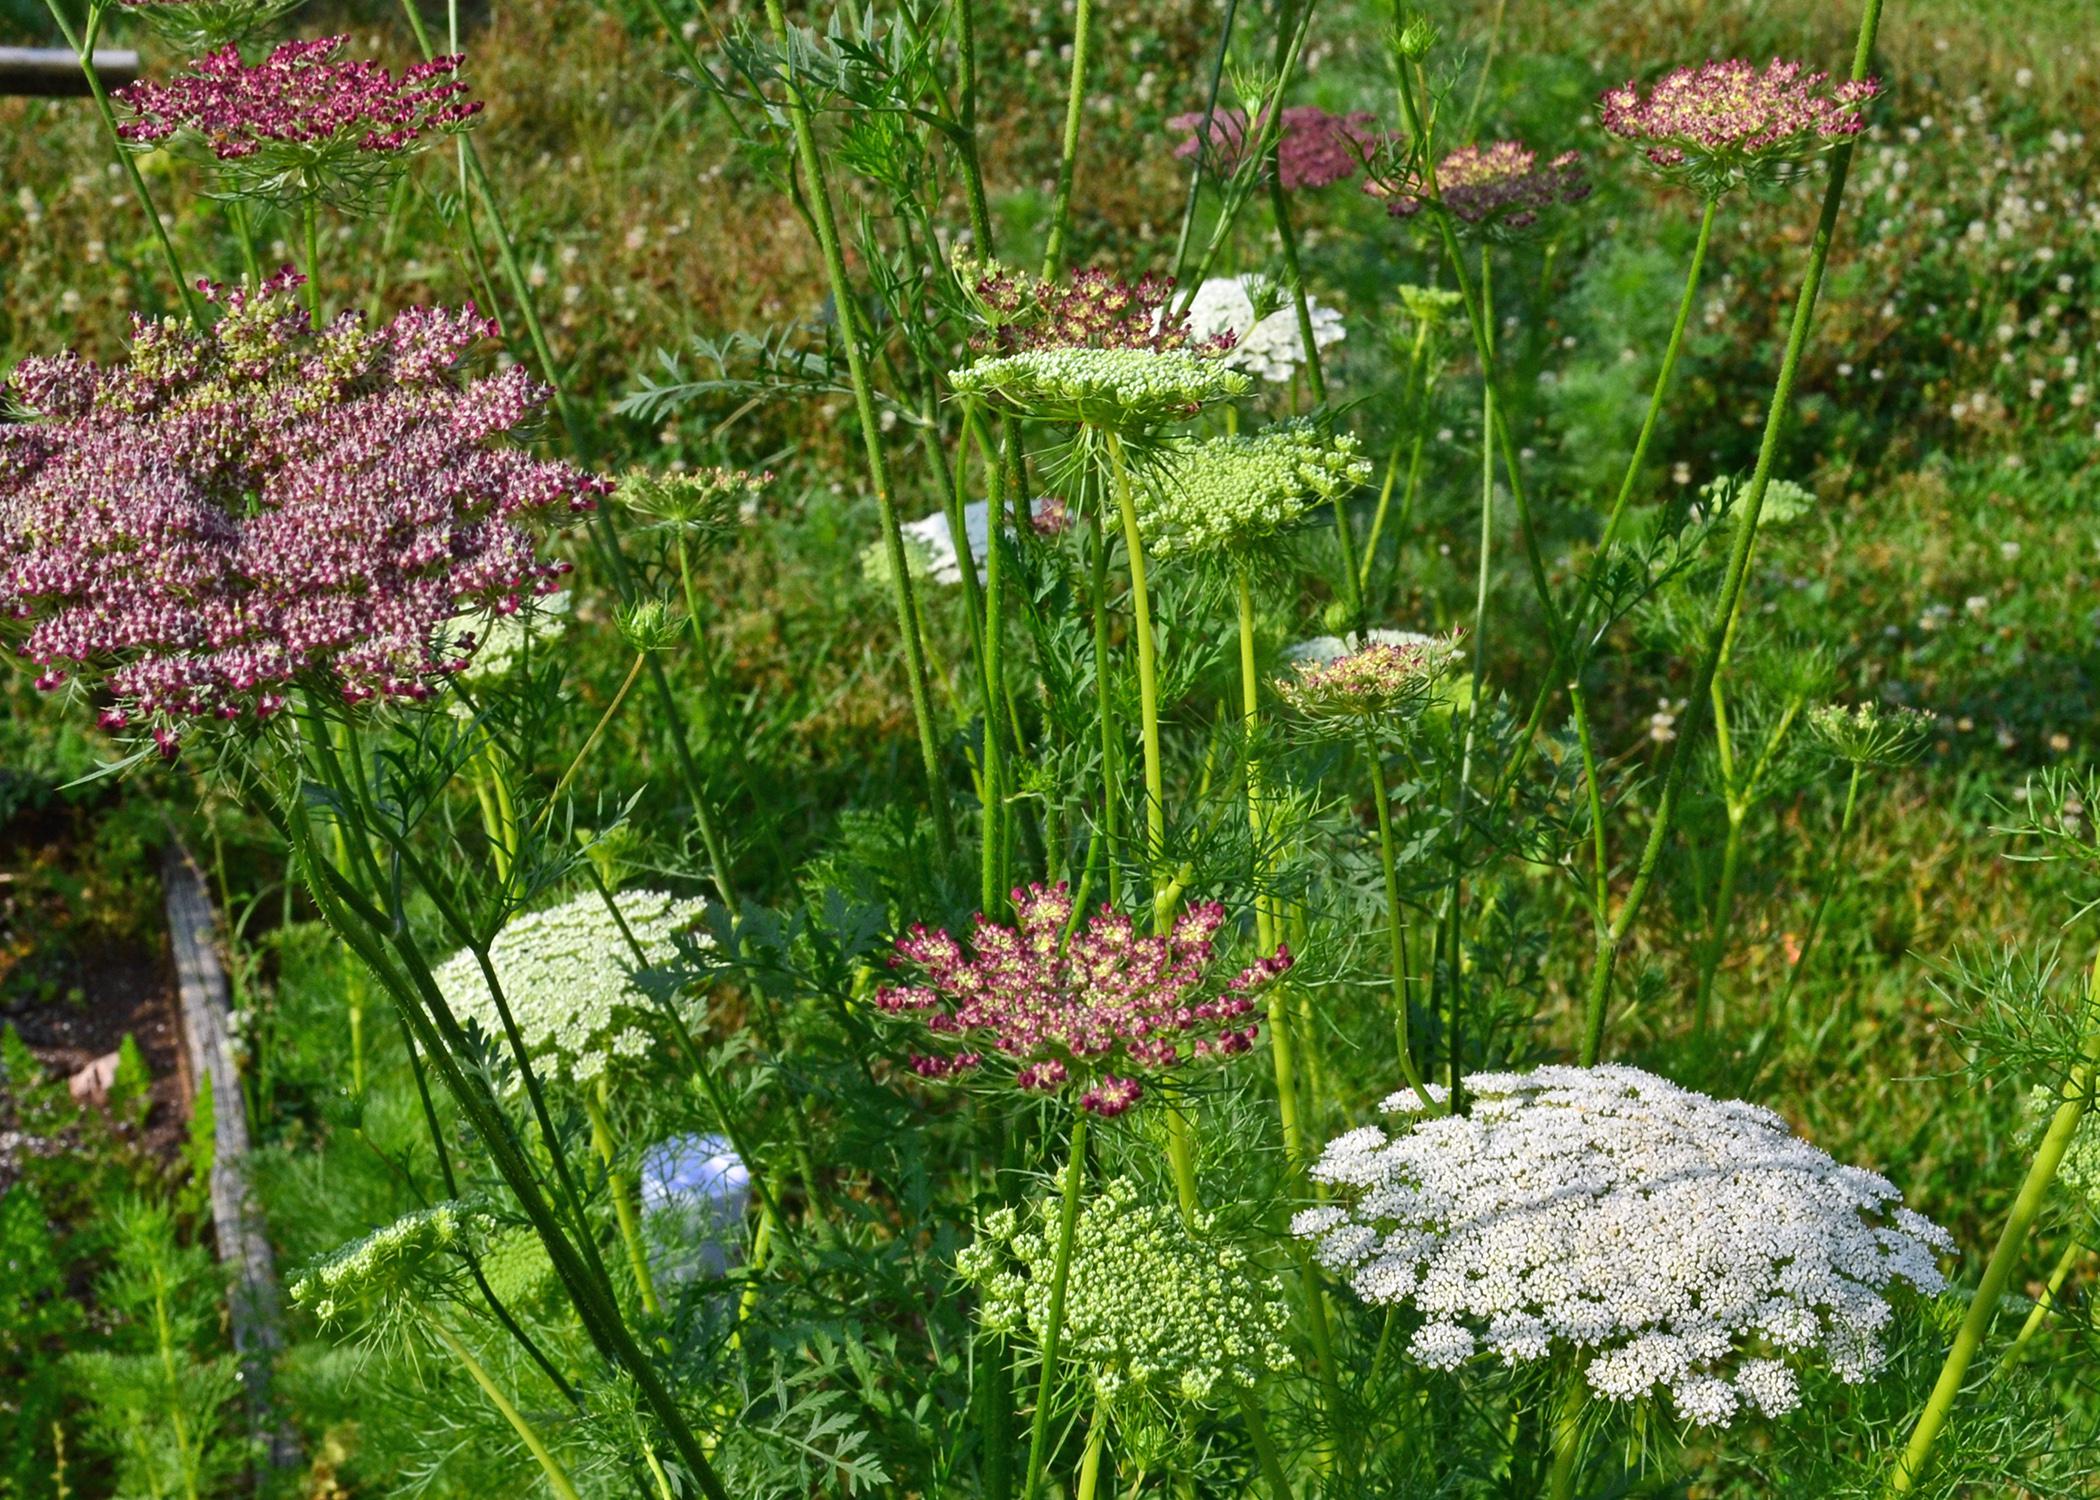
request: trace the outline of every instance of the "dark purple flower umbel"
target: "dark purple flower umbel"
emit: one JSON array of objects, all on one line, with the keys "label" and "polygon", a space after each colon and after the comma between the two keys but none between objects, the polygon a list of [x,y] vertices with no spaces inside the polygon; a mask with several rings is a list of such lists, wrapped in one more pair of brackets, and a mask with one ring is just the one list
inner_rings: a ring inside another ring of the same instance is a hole
[{"label": "dark purple flower umbel", "polygon": [[284,41],[258,63],[247,65],[234,45],[214,51],[165,83],[142,81],[117,91],[115,98],[135,115],[117,127],[120,137],[131,144],[185,143],[206,152],[227,170],[237,190],[275,197],[335,196],[364,189],[398,169],[399,159],[441,133],[464,127],[483,107],[456,76],[464,57],[448,55],[410,66],[397,78],[377,61],[340,57],[348,37]]},{"label": "dark purple flower umbel", "polygon": [[353,313],[313,332],[293,292],[303,279],[288,269],[251,294],[204,289],[225,311],[209,332],[135,318],[129,363],[104,368],[71,354],[23,361],[8,392],[33,420],[0,427],[0,630],[50,691],[76,676],[108,692],[104,727],[149,729],[168,753],[193,720],[267,718],[300,686],[351,700],[420,699],[475,646],[445,627],[463,608],[512,611],[526,594],[551,590],[566,566],[540,556],[536,531],[593,507],[605,484],[565,464],[538,459],[503,438],[540,408],[547,392],[518,368],[468,382],[453,374],[461,355],[495,329],[472,310],[415,309],[371,330]]},{"label": "dark purple flower umbel", "polygon": [[1830,86],[1827,73],[1810,71],[1800,63],[1776,59],[1763,69],[1743,60],[1709,61],[1698,68],[1681,67],[1656,82],[1646,95],[1632,82],[1604,93],[1601,119],[1606,130],[1640,147],[1651,164],[1667,176],[1680,177],[1714,197],[1738,184],[1785,180],[1815,156],[1858,134],[1864,127],[1863,106],[1882,91],[1878,80],[1847,81]]},{"label": "dark purple flower umbel", "polygon": [[1517,141],[1503,141],[1484,146],[1466,146],[1449,153],[1436,168],[1436,198],[1430,198],[1426,183],[1366,182],[1366,191],[1388,198],[1388,212],[1397,217],[1411,217],[1427,206],[1438,205],[1468,230],[1489,234],[1516,233],[1535,225],[1543,211],[1558,204],[1573,204],[1587,197],[1591,188],[1576,152],[1565,152],[1541,166],[1534,151]]},{"label": "dark purple flower umbel", "polygon": [[[1383,137],[1372,114],[1359,111],[1340,116],[1312,106],[1296,106],[1282,111],[1277,148],[1279,181],[1285,190],[1318,189],[1358,174]],[[1257,119],[1251,138],[1245,111],[1220,109],[1211,115],[1206,153],[1202,111],[1171,117],[1168,127],[1187,136],[1175,149],[1178,160],[1205,154],[1206,163],[1221,176],[1237,171],[1244,155],[1259,140],[1265,116]]]},{"label": "dark purple flower umbel", "polygon": [[1019,923],[1013,928],[977,917],[971,957],[947,932],[915,927],[897,942],[893,964],[912,964],[923,977],[917,985],[883,988],[876,997],[883,1010],[918,1016],[931,1034],[957,1042],[955,1051],[914,1056],[913,1067],[923,1077],[944,1078],[980,1067],[994,1054],[1015,1068],[1014,1083],[1025,1091],[1078,1091],[1077,1107],[1105,1117],[1120,1114],[1142,1097],[1143,1085],[1129,1074],[1165,1072],[1189,1061],[1243,1054],[1257,1036],[1253,993],[1291,967],[1288,951],[1258,961],[1220,986],[1212,980],[1213,938],[1225,916],[1217,903],[1198,903],[1185,910],[1165,937],[1139,937],[1130,919],[1105,906],[1066,942],[1073,906],[1069,889],[1061,884],[1051,888],[1034,885],[1012,892]]}]

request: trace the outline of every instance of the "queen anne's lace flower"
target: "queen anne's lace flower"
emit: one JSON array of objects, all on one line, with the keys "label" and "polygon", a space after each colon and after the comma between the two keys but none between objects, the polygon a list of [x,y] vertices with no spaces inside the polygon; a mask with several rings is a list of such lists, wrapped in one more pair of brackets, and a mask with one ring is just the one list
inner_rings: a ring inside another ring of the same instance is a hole
[{"label": "queen anne's lace flower", "polygon": [[[1222,358],[1227,365],[1273,383],[1288,382],[1307,360],[1294,302],[1285,290],[1258,273],[1205,279],[1191,299],[1186,315],[1193,335],[1207,341],[1230,335],[1231,347]],[[1342,314],[1308,296],[1307,305],[1316,349],[1326,349],[1346,337]]]},{"label": "queen anne's lace flower", "polygon": [[1745,1406],[1776,1416],[1798,1404],[1795,1368],[1817,1354],[1846,1382],[1863,1382],[1879,1369],[1896,1284],[1933,1296],[1945,1286],[1935,1255],[1954,1249],[1946,1232],[1901,1205],[1898,1189],[1877,1174],[1840,1164],[1792,1134],[1778,1116],[1751,1103],[1716,1101],[1634,1068],[1609,1066],[1473,1075],[1466,1084],[1471,1114],[1428,1114],[1410,1089],[1383,1106],[1406,1121],[1395,1133],[1363,1126],[1331,1141],[1313,1173],[1350,1204],[1306,1211],[1293,1222],[1321,1262],[1371,1304],[1410,1305],[1423,1319],[1409,1346],[1418,1361],[1454,1369],[1483,1348],[1513,1366],[1565,1351],[1581,1361],[1592,1392],[1627,1403],[1668,1393],[1680,1418],[1699,1425],[1725,1425]]},{"label": "queen anne's lace flower", "polygon": [[1142,1085],[1129,1072],[1164,1072],[1190,1060],[1231,1056],[1249,1050],[1256,1035],[1253,992],[1291,967],[1288,951],[1258,961],[1215,990],[1210,975],[1214,936],[1225,916],[1218,903],[1195,903],[1185,908],[1166,937],[1138,937],[1131,919],[1105,906],[1066,942],[1063,934],[1074,913],[1069,889],[1062,885],[1015,889],[1016,927],[976,918],[972,957],[947,933],[917,926],[897,941],[894,962],[918,968],[922,983],[881,988],[875,999],[885,1011],[918,1016],[930,1033],[959,1042],[959,1050],[913,1057],[919,1075],[936,1079],[974,1070],[995,1054],[1015,1066],[1018,1087],[1045,1092],[1077,1089],[1079,1108],[1103,1116],[1121,1114],[1142,1096]]},{"label": "queen anne's lace flower", "polygon": [[1410,631],[1380,628],[1346,636],[1320,635],[1293,643],[1284,649],[1285,659],[1294,662],[1328,663],[1367,645],[1431,648],[1449,645],[1449,638]]},{"label": "queen anne's lace flower", "polygon": [[1327,660],[1299,659],[1292,676],[1276,683],[1279,694],[1290,707],[1307,718],[1319,722],[1364,721],[1398,714],[1426,705],[1434,685],[1460,660],[1459,648],[1453,638],[1431,638],[1423,644],[1370,644]]},{"label": "queen anne's lace flower", "polygon": [[1249,436],[1218,437],[1167,450],[1145,473],[1138,510],[1144,541],[1162,555],[1240,549],[1266,541],[1294,525],[1310,507],[1352,490],[1371,476],[1371,465],[1359,456],[1354,438],[1325,436],[1308,423],[1292,422],[1273,425]]},{"label": "queen anne's lace flower", "polygon": [[1863,702],[1849,708],[1839,704],[1821,705],[1810,710],[1805,721],[1810,734],[1836,759],[1854,766],[1891,767],[1907,764],[1924,752],[1933,726],[1932,716],[1917,710]]},{"label": "queen anne's lace flower", "polygon": [[452,374],[460,357],[494,328],[472,311],[412,310],[373,330],[352,313],[315,332],[293,299],[300,277],[286,271],[252,295],[234,290],[209,332],[135,320],[129,364],[104,368],[70,355],[22,362],[11,393],[37,420],[0,426],[0,631],[20,621],[19,649],[53,689],[75,672],[103,683],[115,700],[107,727],[149,724],[168,752],[189,721],[270,716],[296,683],[349,699],[422,698],[467,655],[446,624],[463,609],[506,614],[567,570],[536,556],[536,529],[592,507],[603,484],[564,464],[539,460],[501,439],[540,408],[546,393],[520,367],[465,384]]},{"label": "queen anne's lace flower", "polygon": [[114,98],[136,115],[117,127],[120,138],[136,145],[190,144],[220,165],[243,194],[284,199],[361,197],[399,172],[402,159],[437,136],[466,126],[483,108],[456,76],[464,57],[446,56],[413,65],[396,78],[376,61],[339,57],[350,39],[337,37],[282,42],[257,64],[246,64],[233,44],[220,48],[165,83],[144,80],[117,91]]},{"label": "queen anne's lace flower", "polygon": [[510,675],[530,658],[544,662],[549,647],[565,633],[572,608],[571,594],[565,589],[527,601],[512,612],[484,611],[465,614],[453,618],[453,644],[463,651],[472,651],[457,675],[468,682],[492,681]]},{"label": "queen anne's lace flower", "polygon": [[1608,131],[1638,146],[1658,170],[1716,197],[1738,184],[1782,181],[1817,156],[1864,129],[1863,105],[1882,91],[1878,80],[1846,81],[1829,87],[1826,73],[1808,71],[1802,64],[1775,59],[1762,70],[1743,60],[1716,61],[1677,69],[1658,81],[1645,96],[1632,81],[1603,94],[1602,123]]},{"label": "queen anne's lace flower", "polygon": [[1541,167],[1533,150],[1516,141],[1499,141],[1486,146],[1464,146],[1452,152],[1436,167],[1436,197],[1430,198],[1426,183],[1366,181],[1366,191],[1387,198],[1389,214],[1410,218],[1426,207],[1439,207],[1468,229],[1489,235],[1515,233],[1532,227],[1548,207],[1581,202],[1591,190],[1577,152],[1563,152]]},{"label": "queen anne's lace flower", "polygon": [[[614,1061],[645,1057],[655,1045],[651,1001],[637,986],[635,954],[602,898],[594,891],[555,907],[518,917],[494,939],[489,960],[530,1055],[553,1061],[565,1075],[579,1081],[594,1080]],[[615,898],[626,926],[652,966],[669,961],[677,951],[674,935],[694,924],[705,904],[649,890],[619,892]],[[434,972],[447,1003],[463,1023],[472,1018],[491,1038],[504,1038],[502,1020],[473,952],[462,949]]]},{"label": "queen anne's lace flower", "polygon": [[[962,580],[961,564],[946,511],[937,511],[900,527],[912,576],[943,585],[959,585]],[[988,501],[969,501],[964,508],[965,531],[979,583],[987,578],[991,510]],[[1051,534],[1062,525],[1062,502],[1054,497],[1039,497],[1032,506],[1032,520],[1038,534]],[[862,551],[863,572],[872,582],[887,583],[889,574],[888,556],[883,544],[877,541]]]},{"label": "queen anne's lace flower", "polygon": [[[1094,1193],[1079,1213],[1070,1260],[1061,1352],[1089,1374],[1111,1398],[1129,1386],[1166,1400],[1215,1405],[1294,1363],[1285,1335],[1290,1315],[1278,1280],[1255,1264],[1243,1249],[1214,1238],[1208,1218],[1190,1229],[1175,1208],[1144,1203],[1134,1182],[1115,1178]],[[989,1330],[1046,1338],[1059,1225],[1059,1199],[1054,1193],[1021,1207],[996,1210],[979,1226],[978,1238],[958,1256],[958,1270],[982,1292],[981,1324]]]},{"label": "queen anne's lace flower", "polygon": [[410,1213],[330,1253],[303,1272],[288,1288],[293,1303],[309,1311],[324,1325],[336,1323],[363,1306],[385,1308],[455,1274],[465,1255],[476,1250],[496,1232],[496,1222],[486,1214],[449,1200]]}]

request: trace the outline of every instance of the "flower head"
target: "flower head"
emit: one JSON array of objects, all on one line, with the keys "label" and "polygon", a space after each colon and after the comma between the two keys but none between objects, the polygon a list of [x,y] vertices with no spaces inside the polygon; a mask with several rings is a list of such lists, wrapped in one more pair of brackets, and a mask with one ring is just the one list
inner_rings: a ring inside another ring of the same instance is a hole
[{"label": "flower head", "polygon": [[683,540],[711,544],[736,531],[755,507],[757,499],[774,478],[770,471],[757,473],[726,467],[710,467],[697,470],[660,474],[638,469],[625,473],[618,482],[616,497],[623,505],[647,522],[651,529],[670,533]]},{"label": "flower head", "polygon": [[1076,1091],[1078,1107],[1105,1117],[1122,1113],[1143,1095],[1137,1074],[1166,1072],[1187,1062],[1244,1053],[1256,1037],[1253,993],[1291,967],[1287,951],[1251,965],[1220,987],[1212,981],[1213,937],[1225,918],[1222,905],[1198,902],[1186,908],[1166,936],[1139,937],[1130,919],[1105,906],[1066,942],[1063,934],[1074,913],[1069,889],[1061,885],[1014,890],[1017,924],[1010,927],[977,917],[971,955],[949,933],[916,927],[896,942],[893,964],[918,970],[916,984],[884,987],[876,997],[883,1010],[918,1017],[930,1034],[955,1044],[954,1050],[914,1056],[913,1067],[921,1076],[938,1079],[974,1070],[995,1057],[1015,1068],[1014,1082],[1026,1091]]},{"label": "flower head", "polygon": [[1430,649],[1449,646],[1449,638],[1410,631],[1379,628],[1342,637],[1333,635],[1314,636],[1291,644],[1284,651],[1285,659],[1295,662],[1330,663],[1366,645],[1402,646]]},{"label": "flower head", "polygon": [[[1074,1363],[1088,1370],[1104,1395],[1112,1398],[1131,1387],[1167,1401],[1204,1406],[1220,1404],[1295,1361],[1286,1337],[1290,1313],[1280,1284],[1238,1247],[1212,1238],[1208,1221],[1189,1227],[1175,1208],[1144,1202],[1135,1183],[1112,1178],[1091,1195],[1077,1218],[1068,1271],[1061,1349]],[[958,1270],[982,1292],[981,1323],[988,1328],[1045,1340],[1059,1229],[1058,1197],[1045,1195],[1017,1209],[997,1209],[979,1225],[978,1238],[958,1256]]]},{"label": "flower head", "polygon": [[1792,1134],[1776,1114],[1750,1103],[1717,1101],[1636,1069],[1609,1065],[1473,1075],[1467,1082],[1471,1114],[1428,1114],[1412,1090],[1392,1096],[1383,1108],[1402,1119],[1394,1133],[1369,1125],[1332,1140],[1314,1171],[1344,1202],[1301,1212],[1293,1226],[1323,1264],[1372,1304],[1411,1307],[1421,1319],[1409,1346],[1418,1363],[1451,1370],[1485,1351],[1514,1367],[1559,1354],[1579,1362],[1592,1393],[1613,1403],[1670,1395],[1679,1417],[1699,1425],[1726,1425],[1744,1406],[1774,1417],[1799,1404],[1796,1368],[1817,1355],[1846,1382],[1864,1382],[1881,1366],[1890,1295],[1902,1283],[1929,1297],[1945,1287],[1935,1257],[1954,1248],[1947,1233],[1902,1205],[1899,1190],[1877,1174],[1840,1164]]},{"label": "flower head", "polygon": [[471,653],[455,675],[466,682],[489,682],[507,677],[532,657],[545,658],[551,644],[565,632],[573,604],[568,590],[561,590],[524,600],[517,609],[507,612],[492,610],[468,612],[454,617],[452,623],[454,647]]},{"label": "flower head", "polygon": [[1327,437],[1307,423],[1293,422],[1274,424],[1250,436],[1218,437],[1168,450],[1146,473],[1140,495],[1139,520],[1146,542],[1162,555],[1244,549],[1270,539],[1296,523],[1310,507],[1352,490],[1370,476],[1371,464],[1359,456],[1353,437]]},{"label": "flower head", "polygon": [[[675,935],[693,925],[705,904],[654,891],[634,890],[616,894],[621,920],[617,922],[595,890],[553,908],[516,917],[490,944],[489,960],[529,1055],[552,1062],[564,1075],[578,1082],[593,1081],[613,1062],[646,1057],[654,1047],[653,1005],[637,983],[637,964],[628,933],[652,966],[670,961],[677,952]],[[449,1006],[463,1023],[472,1020],[491,1038],[504,1037],[503,1021],[474,952],[463,949],[437,968],[434,977]]]},{"label": "flower head", "polygon": [[483,107],[456,76],[464,57],[443,56],[409,67],[397,78],[378,62],[340,57],[350,38],[336,37],[282,42],[257,64],[246,64],[233,44],[221,47],[165,83],[141,81],[117,91],[115,99],[134,113],[117,128],[123,141],[143,146],[171,143],[195,148],[219,165],[237,194],[282,202],[316,198],[355,203],[393,179],[407,155],[471,121]]},{"label": "flower head", "polygon": [[[900,527],[912,577],[948,586],[961,584],[962,567],[947,512],[936,511]],[[964,527],[978,582],[986,581],[990,532],[990,507],[987,501],[971,501],[964,506]],[[1055,535],[1063,503],[1054,497],[1038,497],[1031,507],[1034,530],[1041,535]],[[863,573],[873,582],[888,583],[889,565],[885,545],[877,540],[862,551]]]},{"label": "flower head", "polygon": [[489,1240],[497,1227],[489,1216],[453,1200],[412,1212],[328,1254],[300,1274],[287,1289],[294,1304],[311,1312],[324,1325],[335,1324],[364,1309],[388,1310],[454,1279],[465,1264],[464,1258]]},{"label": "flower head", "polygon": [[1373,721],[1403,717],[1426,706],[1434,686],[1461,658],[1454,637],[1429,637],[1416,642],[1385,644],[1374,641],[1323,661],[1310,655],[1295,662],[1293,676],[1277,681],[1278,693],[1290,707],[1313,722],[1335,726],[1366,725]]},{"label": "flower head", "polygon": [[1933,726],[1932,716],[1917,710],[1864,702],[1849,708],[1835,703],[1810,709],[1806,722],[1810,734],[1837,760],[1858,767],[1894,767],[1908,764],[1923,753]]},{"label": "flower head", "polygon": [[196,720],[268,718],[297,684],[350,700],[421,699],[471,653],[446,627],[463,610],[507,615],[530,593],[551,591],[566,567],[538,556],[536,532],[593,506],[603,485],[565,464],[539,460],[502,439],[539,409],[547,393],[519,368],[464,383],[452,373],[461,356],[493,328],[471,310],[410,310],[371,330],[353,313],[313,332],[292,294],[300,279],[287,271],[254,294],[224,293],[224,315],[207,333],[135,319],[129,363],[105,368],[71,355],[22,362],[11,391],[36,420],[0,427],[0,622],[51,689],[75,674],[101,682],[115,700],[105,724],[152,728],[166,749]]},{"label": "flower head", "polygon": [[1196,415],[1208,403],[1247,392],[1251,384],[1247,377],[1216,360],[1178,350],[1156,353],[1142,348],[1044,348],[980,362],[950,373],[950,382],[955,391],[998,398],[1032,417],[1114,431],[1152,429]]},{"label": "flower head", "polygon": [[[1230,347],[1223,357],[1224,364],[1273,383],[1287,383],[1307,359],[1295,305],[1287,289],[1263,276],[1250,274],[1205,279],[1191,299],[1186,315],[1194,338],[1213,341],[1229,335]],[[1316,351],[1341,341],[1346,335],[1341,314],[1308,296],[1307,303]]]},{"label": "flower head", "polygon": [[1776,59],[1762,69],[1744,60],[1709,61],[1698,67],[1681,67],[1662,78],[1645,94],[1631,81],[1602,96],[1602,123],[1609,132],[1642,148],[1644,156],[1659,171],[1714,198],[1741,184],[1762,185],[1795,176],[1809,161],[1864,129],[1863,106],[1882,91],[1876,79],[1830,84],[1826,73],[1808,71],[1802,64]]},{"label": "flower head", "polygon": [[1425,181],[1386,182],[1375,179],[1366,181],[1366,191],[1388,199],[1388,212],[1396,217],[1412,217],[1427,207],[1441,209],[1468,230],[1495,237],[1518,233],[1535,225],[1544,211],[1556,205],[1579,203],[1589,195],[1590,185],[1576,152],[1564,152],[1541,167],[1533,150],[1517,141],[1499,141],[1486,146],[1464,146],[1447,155],[1436,169],[1434,196]]},{"label": "flower head", "polygon": [[[1322,188],[1358,174],[1383,137],[1373,115],[1359,111],[1340,116],[1310,105],[1284,108],[1276,144],[1278,179],[1286,192]],[[1221,178],[1239,172],[1249,152],[1261,142],[1268,116],[1259,116],[1251,133],[1244,110],[1219,110],[1211,113],[1207,141],[1202,111],[1171,117],[1167,126],[1185,137],[1173,152],[1177,160],[1201,157],[1206,167]]]}]

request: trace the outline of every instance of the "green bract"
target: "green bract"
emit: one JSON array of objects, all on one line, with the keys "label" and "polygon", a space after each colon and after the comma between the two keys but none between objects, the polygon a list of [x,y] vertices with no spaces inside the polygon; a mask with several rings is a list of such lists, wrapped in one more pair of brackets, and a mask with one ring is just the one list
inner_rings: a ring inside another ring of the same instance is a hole
[{"label": "green bract", "polygon": [[1122,432],[1146,430],[1190,418],[1209,402],[1246,393],[1251,379],[1214,359],[1177,350],[1157,352],[1148,349],[1055,347],[1037,349],[983,361],[951,372],[948,379],[955,392],[999,400],[1028,416]]},{"label": "green bract", "polygon": [[[1132,1180],[1115,1178],[1103,1186],[1079,1214],[1071,1255],[1061,1351],[1087,1370],[1101,1391],[1112,1398],[1128,1386],[1165,1399],[1205,1404],[1222,1401],[1294,1362],[1284,1336],[1289,1317],[1280,1283],[1237,1247],[1209,1239],[1210,1223],[1200,1219],[1193,1233],[1172,1207],[1145,1204]],[[1053,1193],[1020,1208],[996,1210],[979,1225],[979,1238],[958,1257],[958,1270],[981,1290],[984,1327],[1031,1337],[1040,1345],[1046,1334],[1057,1237],[1059,1201]]]},{"label": "green bract", "polygon": [[1271,538],[1295,524],[1312,506],[1345,493],[1370,477],[1371,464],[1359,456],[1354,437],[1326,437],[1307,423],[1278,424],[1251,436],[1214,438],[1170,451],[1148,473],[1140,494],[1139,516],[1146,543],[1163,555],[1244,548]]},{"label": "green bract", "polygon": [[1811,709],[1806,719],[1809,732],[1838,760],[1857,766],[1899,766],[1914,760],[1923,751],[1934,720],[1928,715],[1908,708],[1886,708],[1869,702],[1849,708],[1834,703]]}]

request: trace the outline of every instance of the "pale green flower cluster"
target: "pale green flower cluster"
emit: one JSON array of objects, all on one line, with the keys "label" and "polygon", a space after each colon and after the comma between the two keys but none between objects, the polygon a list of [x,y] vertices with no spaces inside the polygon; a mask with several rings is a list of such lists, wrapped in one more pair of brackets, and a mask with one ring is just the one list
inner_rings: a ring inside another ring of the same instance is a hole
[{"label": "pale green flower cluster", "polygon": [[365,1305],[385,1306],[409,1298],[452,1271],[451,1261],[478,1247],[494,1232],[495,1222],[487,1215],[455,1201],[446,1201],[408,1214],[335,1251],[305,1271],[288,1289],[293,1303],[311,1312],[323,1325],[339,1322],[353,1309]]},{"label": "pale green flower cluster", "polygon": [[955,392],[999,399],[1029,416],[1116,431],[1148,429],[1190,418],[1209,402],[1246,393],[1251,387],[1251,378],[1216,359],[1177,350],[1159,351],[1137,348],[1046,347],[982,361],[951,372],[948,379]]},{"label": "pale green flower cluster", "polygon": [[[2100,1112],[2089,1110],[2081,1119],[2058,1169],[2056,1179],[2065,1189],[2085,1202],[2089,1209],[2100,1213]],[[2037,1139],[2046,1131],[2063,1099],[2057,1091],[2045,1086],[2035,1086],[2026,1103],[2028,1133]]]},{"label": "pale green flower cluster", "polygon": [[[1208,1405],[1292,1365],[1294,1357],[1284,1338],[1289,1316],[1280,1283],[1237,1247],[1209,1239],[1207,1220],[1191,1232],[1175,1208],[1143,1203],[1135,1182],[1114,1178],[1096,1193],[1079,1214],[1070,1261],[1061,1350],[1088,1371],[1105,1396],[1133,1387],[1164,1399]],[[958,1257],[958,1270],[981,1291],[983,1326],[999,1332],[1026,1333],[1040,1343],[1047,1332],[1061,1206],[1054,1192],[1019,1209],[997,1209],[979,1225],[979,1238]]]},{"label": "pale green flower cluster", "polygon": [[[555,1061],[563,1075],[583,1083],[596,1080],[613,1060],[646,1057],[654,1043],[647,1024],[652,1002],[635,984],[636,956],[602,898],[594,891],[556,907],[516,918],[492,942],[489,960],[530,1054]],[[692,924],[704,910],[704,902],[639,889],[615,895],[621,916],[650,965],[665,963],[676,954],[675,934]],[[463,949],[440,966],[433,977],[462,1024],[472,1018],[491,1038],[503,1038],[503,1024],[474,953]]]},{"label": "pale green flower cluster", "polygon": [[1934,723],[1929,715],[1907,708],[1889,708],[1866,702],[1849,708],[1834,703],[1810,709],[1806,723],[1811,734],[1838,760],[1857,766],[1900,766],[1916,758],[1924,749]]},{"label": "pale green flower cluster", "polygon": [[1140,497],[1139,520],[1147,544],[1163,555],[1242,549],[1266,540],[1291,527],[1313,506],[1356,488],[1370,477],[1372,467],[1350,435],[1328,437],[1306,422],[1279,423],[1249,436],[1218,437],[1171,450],[1147,474]]}]

